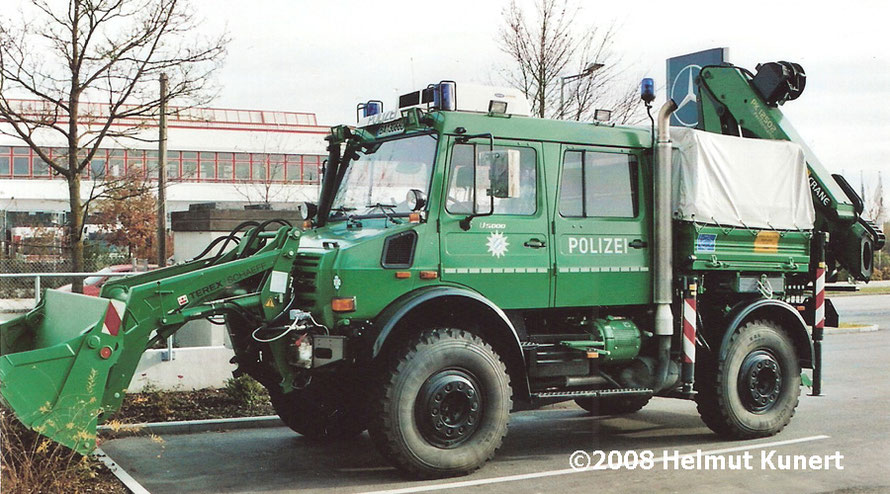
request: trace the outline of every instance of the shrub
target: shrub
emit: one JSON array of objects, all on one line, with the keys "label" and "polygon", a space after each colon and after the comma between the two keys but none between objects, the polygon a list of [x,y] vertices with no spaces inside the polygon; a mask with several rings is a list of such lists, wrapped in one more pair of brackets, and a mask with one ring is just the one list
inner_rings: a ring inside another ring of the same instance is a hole
[{"label": "shrub", "polygon": [[227,395],[241,406],[249,410],[256,409],[263,406],[268,401],[268,397],[265,388],[259,383],[247,374],[243,374],[236,378],[231,378],[227,380],[225,390]]}]

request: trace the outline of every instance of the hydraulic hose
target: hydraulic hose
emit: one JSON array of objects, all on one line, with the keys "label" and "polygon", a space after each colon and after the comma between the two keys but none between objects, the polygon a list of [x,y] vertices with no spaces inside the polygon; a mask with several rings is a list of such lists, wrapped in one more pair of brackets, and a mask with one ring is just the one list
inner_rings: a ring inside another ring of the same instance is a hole
[{"label": "hydraulic hose", "polygon": [[249,220],[241,223],[231,230],[229,234],[224,238],[226,239],[222,244],[219,250],[215,256],[210,260],[209,264],[212,265],[216,263],[222,256],[224,254],[226,246],[228,245],[229,241],[237,239],[236,234],[245,227],[252,226],[250,227],[255,227],[259,226],[259,223],[253,220]]},{"label": "hydraulic hose", "polygon": [[[208,253],[220,242],[229,239],[231,234],[226,234],[228,235],[223,235],[216,238],[200,253],[188,261],[194,261],[200,259]],[[241,240],[234,236],[233,240],[237,243]]]}]

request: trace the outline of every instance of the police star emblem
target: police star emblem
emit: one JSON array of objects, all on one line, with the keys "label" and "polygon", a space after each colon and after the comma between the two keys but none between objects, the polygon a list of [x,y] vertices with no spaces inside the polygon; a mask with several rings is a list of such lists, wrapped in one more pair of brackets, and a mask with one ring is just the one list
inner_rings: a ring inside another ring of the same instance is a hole
[{"label": "police star emblem", "polygon": [[499,258],[505,255],[508,249],[509,244],[505,235],[499,232],[492,232],[487,239],[487,244],[488,252],[492,254],[492,256]]}]

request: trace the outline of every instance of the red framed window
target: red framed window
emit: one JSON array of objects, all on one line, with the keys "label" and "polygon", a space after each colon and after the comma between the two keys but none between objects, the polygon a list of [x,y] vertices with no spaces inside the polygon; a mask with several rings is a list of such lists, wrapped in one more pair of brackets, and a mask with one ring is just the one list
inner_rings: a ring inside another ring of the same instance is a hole
[{"label": "red framed window", "polygon": [[250,177],[251,181],[265,181],[267,176],[268,155],[263,153],[251,153],[251,175]]},{"label": "red framed window", "polygon": [[167,156],[167,175],[168,179],[174,180],[178,180],[182,177],[181,170],[181,153],[178,151],[168,151]]},{"label": "red framed window", "polygon": [[199,152],[199,176],[201,181],[212,181],[216,180],[216,152]]},{"label": "red framed window", "polygon": [[12,173],[13,177],[30,177],[31,175],[30,163],[31,149],[27,147],[13,147],[12,162]]},{"label": "red framed window", "polygon": [[145,152],[142,150],[126,150],[126,172],[128,176],[144,177],[146,172],[145,161]]},{"label": "red framed window", "polygon": [[0,176],[10,176],[12,173],[12,148],[8,146],[0,146]]},{"label": "red framed window", "polygon": [[225,181],[229,182],[233,180],[234,174],[234,153],[216,153],[217,179],[221,181]]},{"label": "red framed window", "polygon": [[285,182],[285,156],[282,154],[272,154],[268,155],[269,179],[275,182]]},{"label": "red framed window", "polygon": [[311,156],[303,156],[303,168],[302,183],[306,183],[313,184],[318,182],[320,173],[321,157],[316,155]]},{"label": "red framed window", "polygon": [[184,180],[196,180],[198,177],[198,152],[184,151],[180,153],[182,157],[181,164],[181,178]]}]

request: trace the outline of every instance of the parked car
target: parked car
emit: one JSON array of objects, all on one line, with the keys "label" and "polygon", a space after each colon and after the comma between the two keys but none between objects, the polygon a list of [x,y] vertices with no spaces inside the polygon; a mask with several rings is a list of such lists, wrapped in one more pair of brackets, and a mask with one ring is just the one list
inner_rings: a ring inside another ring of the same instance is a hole
[{"label": "parked car", "polygon": [[[98,296],[103,285],[111,278],[117,276],[110,276],[109,273],[126,273],[144,271],[144,266],[136,266],[134,271],[133,264],[120,264],[106,267],[94,273],[95,274],[84,279],[83,294],[91,296]],[[71,291],[72,285],[68,284],[58,288],[62,291]],[[156,269],[158,265],[148,265],[148,270]]]}]

